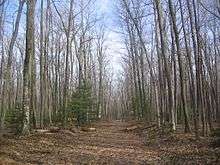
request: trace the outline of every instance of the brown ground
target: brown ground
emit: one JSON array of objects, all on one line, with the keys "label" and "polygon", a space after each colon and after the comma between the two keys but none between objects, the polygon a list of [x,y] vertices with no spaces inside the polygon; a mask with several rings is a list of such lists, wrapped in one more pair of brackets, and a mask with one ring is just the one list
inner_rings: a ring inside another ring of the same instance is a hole
[{"label": "brown ground", "polygon": [[0,164],[50,164],[52,165],[59,164],[122,164],[126,165],[133,164],[216,164],[220,163],[219,156],[219,148],[213,148],[209,147],[211,139],[209,138],[203,138],[197,142],[193,136],[179,133],[177,134],[171,134],[158,138],[156,133],[149,139],[147,139],[154,129],[148,128],[152,130],[144,129],[125,131],[125,129],[131,127],[137,123],[131,122],[125,122],[115,121],[113,122],[100,122],[94,125],[97,131],[85,132],[81,131],[73,133],[69,131],[61,131],[54,133],[35,133],[29,136],[23,137],[7,137],[0,139]]}]

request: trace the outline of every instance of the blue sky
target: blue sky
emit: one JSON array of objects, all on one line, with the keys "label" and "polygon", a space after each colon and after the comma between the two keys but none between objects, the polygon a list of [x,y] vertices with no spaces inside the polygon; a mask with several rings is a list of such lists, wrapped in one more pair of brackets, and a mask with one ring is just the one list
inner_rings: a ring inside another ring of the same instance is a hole
[{"label": "blue sky", "polygon": [[121,54],[124,53],[123,44],[122,45],[120,34],[116,32],[120,30],[119,29],[117,22],[118,22],[116,7],[115,6],[117,2],[117,0],[97,0],[97,4],[100,6],[97,8],[100,8],[100,12],[104,14],[106,18],[105,19],[105,24],[107,28],[107,42],[108,48],[107,52],[110,58],[113,71],[115,75],[115,76],[121,72],[122,70],[121,63],[120,65],[121,58]]},{"label": "blue sky", "polygon": [[[108,48],[106,52],[109,60],[110,62],[110,67],[112,68],[115,75],[116,76],[122,69],[120,65],[121,57],[121,53],[123,53],[123,48],[122,50],[123,44],[121,43],[121,39],[120,34],[117,33],[118,29],[117,22],[118,20],[116,12],[115,5],[117,2],[117,0],[96,0],[96,3],[92,3],[98,12],[99,15],[104,16],[103,20],[106,27],[107,38],[106,45],[108,45]],[[7,21],[5,25],[5,33],[10,36],[13,25],[12,23],[16,17],[19,1],[20,0],[8,0],[6,4],[5,3],[6,11],[6,19]],[[24,4],[23,13],[21,20],[19,31],[20,35],[24,34],[26,17],[25,18],[26,6]],[[39,7],[40,0],[37,0],[37,4],[36,9],[38,11]]]}]

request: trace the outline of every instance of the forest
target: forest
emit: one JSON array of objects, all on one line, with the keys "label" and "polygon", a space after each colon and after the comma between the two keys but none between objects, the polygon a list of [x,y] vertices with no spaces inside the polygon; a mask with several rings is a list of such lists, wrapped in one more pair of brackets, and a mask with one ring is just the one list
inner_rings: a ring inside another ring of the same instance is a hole
[{"label": "forest", "polygon": [[119,164],[220,164],[220,0],[215,0],[0,0],[0,164]]}]

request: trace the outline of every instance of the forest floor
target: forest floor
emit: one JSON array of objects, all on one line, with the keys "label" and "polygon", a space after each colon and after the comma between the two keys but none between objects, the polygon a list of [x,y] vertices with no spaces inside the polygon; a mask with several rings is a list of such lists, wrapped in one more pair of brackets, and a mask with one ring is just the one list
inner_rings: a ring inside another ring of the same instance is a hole
[{"label": "forest floor", "polygon": [[106,122],[101,121],[92,125],[96,130],[90,131],[77,131],[65,130],[46,132],[37,132],[28,136],[4,137],[0,139],[0,164],[50,164],[52,165],[59,164],[122,164],[126,165],[133,164],[216,164],[220,163],[220,148],[216,147],[211,147],[211,144],[214,139],[210,137],[202,138],[197,141],[191,134],[184,134],[180,132],[176,133],[170,133],[162,135],[156,130],[156,126],[152,125],[147,127],[140,123],[132,122],[122,122],[118,121]]}]

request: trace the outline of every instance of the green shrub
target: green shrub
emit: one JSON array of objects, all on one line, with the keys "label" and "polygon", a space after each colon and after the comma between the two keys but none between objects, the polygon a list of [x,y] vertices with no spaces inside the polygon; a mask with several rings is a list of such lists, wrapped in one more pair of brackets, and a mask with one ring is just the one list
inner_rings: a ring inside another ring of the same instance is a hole
[{"label": "green shrub", "polygon": [[9,110],[6,114],[6,119],[5,117],[6,121],[5,119],[6,123],[6,126],[12,130],[13,131],[11,132],[18,133],[21,128],[22,120],[22,109],[21,111],[22,106],[21,108],[22,105],[18,103],[16,103],[15,108]]},{"label": "green shrub", "polygon": [[92,89],[90,83],[85,83],[80,87],[78,87],[74,93],[73,93],[71,101],[68,104],[68,116],[71,116],[76,118],[77,120],[77,125],[82,125],[86,124],[89,120],[88,116],[88,112],[89,110],[92,106],[93,101],[92,100]]}]

